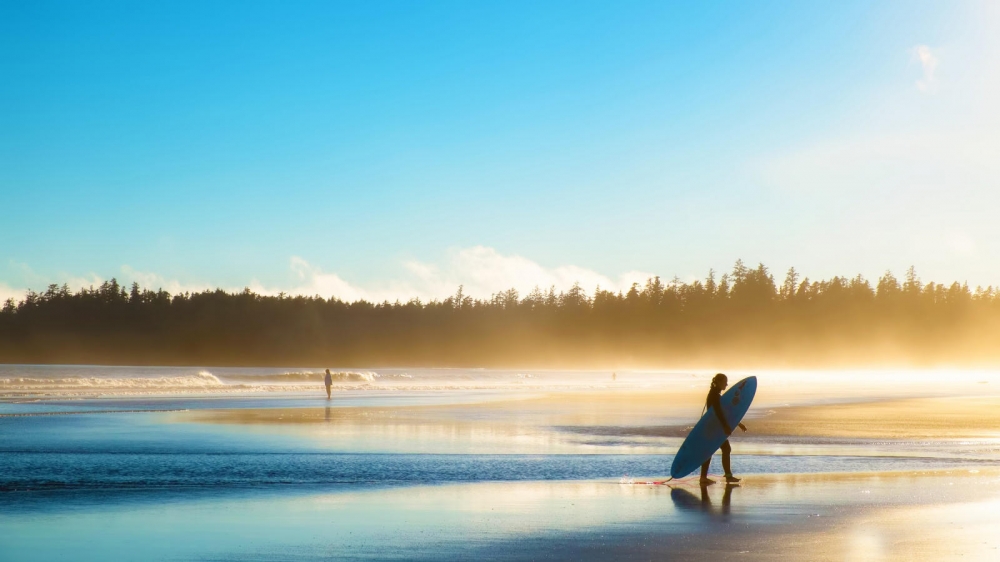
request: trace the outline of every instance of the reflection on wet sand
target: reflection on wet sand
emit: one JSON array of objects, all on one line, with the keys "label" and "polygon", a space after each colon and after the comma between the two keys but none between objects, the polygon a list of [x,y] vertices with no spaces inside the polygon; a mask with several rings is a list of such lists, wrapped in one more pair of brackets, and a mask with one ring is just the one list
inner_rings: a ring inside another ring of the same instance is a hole
[{"label": "reflection on wet sand", "polygon": [[726,484],[721,487],[723,488],[720,511],[714,509],[709,491],[710,486],[702,484],[699,488],[700,496],[696,496],[688,489],[677,486],[671,486],[670,497],[678,511],[687,511],[704,513],[710,516],[717,515],[729,515],[732,501],[733,490],[740,486],[732,484]]},{"label": "reflection on wet sand", "polygon": [[[666,400],[660,395],[634,395],[620,392],[611,398],[593,393],[582,393],[454,405],[378,407],[251,408],[187,411],[169,416],[174,421],[229,425],[239,427],[255,427],[262,431],[286,432],[316,440],[328,448],[359,451],[550,454],[607,452],[608,445],[624,446],[633,454],[670,454],[683,434],[683,422],[699,413],[691,404],[695,399],[678,400],[676,396]],[[625,424],[626,432],[607,436],[575,431],[576,428],[607,427],[607,424]],[[638,424],[658,423],[658,429],[647,435],[630,434]],[[664,441],[661,429],[670,433],[670,439]]]},{"label": "reflection on wet sand", "polygon": [[[438,416],[431,409],[389,408],[328,408],[319,408],[191,411],[170,415],[175,421],[229,425],[237,429],[290,435],[309,440],[325,450],[360,452],[494,454],[553,454],[603,451],[597,446],[589,446],[576,442],[569,436],[527,423],[522,420],[460,419]],[[665,453],[662,442],[636,452]]]},{"label": "reflection on wet sand", "polygon": [[[422,406],[347,407],[330,405],[320,408],[246,408],[181,412],[170,416],[175,421],[217,424],[298,435],[315,441],[327,449],[398,452],[551,454],[627,452],[633,454],[673,454],[701,410],[686,390],[675,393],[646,393],[617,392],[605,397],[594,393],[560,394],[478,403]],[[862,402],[751,409],[750,433],[737,435],[733,441],[735,455],[815,455],[1000,459],[1000,397],[988,396],[933,397],[887,400],[869,396]]]},{"label": "reflection on wet sand", "polygon": [[[69,507],[76,517],[54,510],[25,517],[0,512],[0,539],[12,560],[42,560],[62,557],[81,559],[75,545],[88,544],[82,559],[112,559],[124,538],[142,545],[148,558],[235,560],[321,560],[330,558],[428,560],[499,558],[517,560],[558,558],[580,560],[716,559],[724,553],[749,560],[993,560],[1000,540],[992,531],[1000,521],[1000,471],[951,472],[749,477],[744,487],[675,488],[588,481],[489,483],[391,488],[310,495],[266,495],[198,501]],[[61,540],[38,541],[38,529]]]}]

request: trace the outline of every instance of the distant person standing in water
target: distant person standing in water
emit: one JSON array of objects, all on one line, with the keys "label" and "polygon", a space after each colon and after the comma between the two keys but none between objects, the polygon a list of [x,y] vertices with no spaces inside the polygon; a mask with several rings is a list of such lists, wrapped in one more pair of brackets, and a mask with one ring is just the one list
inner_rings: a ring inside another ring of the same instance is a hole
[{"label": "distant person standing in water", "polygon": [[[721,402],[721,395],[728,385],[728,380],[726,374],[718,373],[713,377],[710,389],[706,398],[705,409],[711,408],[720,422],[727,436],[731,435],[733,430],[724,415]],[[728,439],[721,444],[722,458],[722,463],[727,483],[736,483],[741,481],[732,474],[730,462],[731,447]],[[708,478],[708,472],[711,461],[711,455],[703,464],[701,468],[701,484],[713,483],[714,481]],[[748,430],[742,422],[737,425],[744,433]]]},{"label": "distant person standing in water", "polygon": [[332,376],[330,370],[326,368],[325,373],[324,382],[328,400],[331,399]]}]

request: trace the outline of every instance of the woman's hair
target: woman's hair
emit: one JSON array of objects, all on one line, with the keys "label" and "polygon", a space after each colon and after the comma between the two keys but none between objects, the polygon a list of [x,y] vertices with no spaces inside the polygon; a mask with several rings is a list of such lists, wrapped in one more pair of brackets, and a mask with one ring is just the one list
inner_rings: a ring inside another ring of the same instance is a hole
[{"label": "woman's hair", "polygon": [[718,373],[712,378],[711,385],[712,389],[721,389],[722,385],[728,382],[728,379],[726,375],[722,373]]}]

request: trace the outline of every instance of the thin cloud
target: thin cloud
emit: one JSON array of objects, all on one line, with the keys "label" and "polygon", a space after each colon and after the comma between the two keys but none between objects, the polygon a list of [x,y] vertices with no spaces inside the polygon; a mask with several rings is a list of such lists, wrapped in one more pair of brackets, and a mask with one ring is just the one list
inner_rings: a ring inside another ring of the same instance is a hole
[{"label": "thin cloud", "polygon": [[[147,289],[162,289],[172,294],[203,291],[219,288],[236,293],[246,288],[258,294],[272,296],[278,295],[335,297],[348,302],[363,300],[371,302],[405,302],[415,298],[425,301],[444,299],[454,294],[459,286],[463,286],[463,293],[474,298],[488,298],[494,294],[514,288],[524,297],[536,287],[547,291],[552,286],[558,291],[566,291],[577,282],[591,295],[598,286],[605,290],[626,291],[634,283],[643,283],[654,275],[648,272],[628,271],[616,276],[608,276],[587,268],[571,265],[547,267],[517,254],[503,254],[491,247],[476,246],[450,251],[440,264],[413,260],[400,263],[400,272],[395,278],[367,284],[349,282],[337,273],[326,271],[297,255],[289,259],[289,272],[293,281],[285,285],[266,285],[255,279],[244,286],[231,287],[169,279],[157,273],[137,270],[126,264],[120,268],[119,282],[126,287],[134,282]],[[90,277],[63,277],[48,282],[67,283],[72,290],[98,285],[104,280],[91,273]],[[0,284],[0,297],[22,300],[25,292]]]},{"label": "thin cloud", "polygon": [[5,303],[8,299],[12,299],[16,301],[22,300],[26,292],[26,289],[16,289],[4,283],[0,283],[0,304]]},{"label": "thin cloud", "polygon": [[318,295],[325,298],[336,297],[346,301],[372,300],[382,295],[352,285],[334,273],[324,272],[319,268],[312,265],[302,258],[295,256],[290,259],[290,267],[293,273],[301,282],[295,286],[283,288],[266,287],[255,280],[248,286],[251,290],[259,294],[275,296],[282,293],[290,295],[313,296]]},{"label": "thin cloud", "polygon": [[950,250],[956,254],[968,257],[973,257],[977,255],[977,243],[973,236],[963,231],[953,231],[947,234],[947,243]]},{"label": "thin cloud", "polygon": [[16,277],[20,279],[20,284],[25,287],[21,289],[13,289],[8,285],[4,285],[8,291],[13,291],[15,300],[20,300],[29,289],[38,292],[44,292],[50,284],[55,284],[60,286],[65,285],[74,291],[100,285],[104,280],[99,276],[92,272],[85,275],[73,275],[62,272],[53,277],[39,273],[26,263],[10,260],[9,265]]},{"label": "thin cloud", "polygon": [[939,58],[934,53],[928,45],[917,45],[911,49],[912,58],[921,65],[923,71],[923,75],[922,79],[916,81],[916,86],[920,91],[928,93],[933,92],[937,85],[936,71],[939,64]]},{"label": "thin cloud", "polygon": [[[995,188],[1000,177],[1000,106],[996,102],[1000,94],[1000,14],[981,14],[976,27],[948,41],[946,50],[919,44],[910,50],[913,65],[920,64],[921,76],[915,93],[913,82],[901,81],[888,88],[871,89],[866,100],[854,104],[835,124],[781,147],[764,152],[750,164],[765,194],[781,204],[780,221],[795,217],[797,248],[823,248],[823,252],[791,250],[796,267],[823,270],[830,262],[850,263],[868,277],[877,277],[885,267],[901,268],[914,263],[935,277],[977,280],[984,285],[997,282],[994,265],[1000,256],[1000,245],[995,244],[995,219],[989,212],[1000,204],[1000,192]],[[898,60],[899,53],[882,53]]]},{"label": "thin cloud", "polygon": [[125,264],[121,269],[122,276],[124,283],[128,284],[134,282],[138,283],[142,288],[152,290],[164,290],[171,294],[189,293],[205,291],[216,288],[206,283],[184,283],[177,280],[167,279],[160,275],[155,273],[136,270]]},{"label": "thin cloud", "polygon": [[291,295],[336,297],[346,301],[365,300],[374,302],[442,299],[454,294],[459,286],[463,286],[463,293],[474,298],[487,298],[499,292],[514,288],[523,296],[536,287],[544,289],[555,287],[557,291],[564,291],[578,283],[590,294],[598,287],[609,290],[626,290],[634,283],[643,283],[654,274],[632,270],[612,278],[586,268],[572,265],[547,267],[522,256],[502,254],[494,249],[482,245],[450,251],[443,263],[437,264],[414,260],[403,262],[401,276],[386,282],[368,285],[350,283],[335,273],[324,271],[300,257],[292,257],[289,266],[302,283],[283,289],[264,286],[256,282],[250,285],[251,289],[261,294],[274,295],[280,292]]},{"label": "thin cloud", "polygon": [[615,277],[609,277],[589,269],[573,265],[546,267],[523,256],[502,254],[493,248],[481,245],[452,251],[443,267],[415,261],[406,263],[407,269],[420,284],[414,288],[426,294],[432,294],[438,298],[452,293],[458,285],[462,285],[466,295],[482,298],[513,287],[524,295],[536,286],[545,289],[553,286],[558,290],[567,290],[577,282],[590,293],[598,286],[610,290],[625,290],[634,282],[640,283],[653,276],[650,272],[628,271]]}]

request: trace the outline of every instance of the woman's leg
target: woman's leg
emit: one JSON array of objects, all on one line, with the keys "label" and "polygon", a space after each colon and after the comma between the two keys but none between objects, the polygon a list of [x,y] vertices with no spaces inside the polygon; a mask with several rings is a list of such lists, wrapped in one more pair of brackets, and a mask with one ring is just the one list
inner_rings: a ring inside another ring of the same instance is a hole
[{"label": "woman's leg", "polygon": [[727,439],[721,446],[722,456],[722,464],[724,472],[727,477],[731,477],[732,475],[730,460],[731,447]]},{"label": "woman's leg", "polygon": [[701,479],[708,479],[708,473],[711,461],[711,456],[709,459],[705,461],[701,467]]}]

